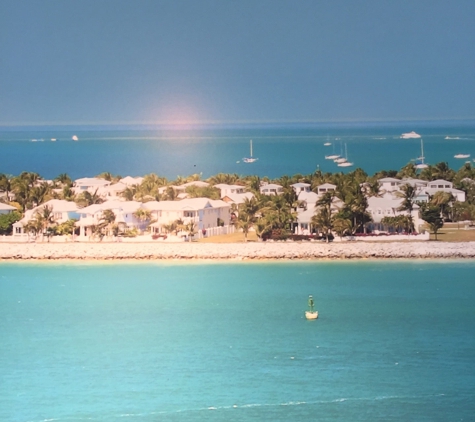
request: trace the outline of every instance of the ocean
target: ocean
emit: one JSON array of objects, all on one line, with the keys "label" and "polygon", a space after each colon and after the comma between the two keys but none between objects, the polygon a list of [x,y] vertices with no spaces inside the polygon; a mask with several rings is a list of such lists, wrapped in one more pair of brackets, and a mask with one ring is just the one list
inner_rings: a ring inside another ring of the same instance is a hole
[{"label": "ocean", "polygon": [[[0,420],[12,422],[80,421],[123,422],[188,421],[471,421],[475,412],[475,282],[473,278],[475,263],[468,261],[378,261],[219,263],[71,263],[0,263]],[[304,319],[308,294],[313,294],[320,316],[315,322]]]},{"label": "ocean", "polygon": [[[105,172],[123,176],[142,176],[152,172],[172,180],[180,176],[200,174],[203,179],[219,173],[235,173],[239,175],[257,175],[261,177],[277,178],[283,175],[309,174],[319,169],[325,172],[348,172],[360,167],[371,175],[380,170],[397,170],[421,155],[421,143],[419,139],[401,139],[400,134],[414,130],[422,135],[426,163],[433,164],[444,161],[457,171],[467,159],[454,159],[455,154],[471,154],[470,161],[475,157],[475,125],[464,122],[428,124],[406,122],[398,124],[348,125],[290,125],[220,126],[193,128],[185,130],[138,128],[117,130],[86,127],[32,128],[0,128],[0,173],[17,175],[24,171],[35,171],[45,178],[53,178],[62,173],[68,173],[72,178],[89,177]],[[333,153],[347,155],[349,161],[354,163],[354,167],[342,168],[324,157]],[[253,139],[253,156],[259,159],[251,164],[244,163],[242,159],[250,155],[250,139]],[[71,141],[74,135],[78,136],[79,142]],[[329,141],[332,145],[324,146]]]}]

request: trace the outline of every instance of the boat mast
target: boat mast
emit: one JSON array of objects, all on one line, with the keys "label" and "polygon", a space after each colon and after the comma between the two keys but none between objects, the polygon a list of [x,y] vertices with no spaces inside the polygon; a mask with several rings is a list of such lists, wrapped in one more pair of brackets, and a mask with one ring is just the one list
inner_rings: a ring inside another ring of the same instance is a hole
[{"label": "boat mast", "polygon": [[253,156],[252,142],[252,138],[250,141],[250,158],[254,157]]}]

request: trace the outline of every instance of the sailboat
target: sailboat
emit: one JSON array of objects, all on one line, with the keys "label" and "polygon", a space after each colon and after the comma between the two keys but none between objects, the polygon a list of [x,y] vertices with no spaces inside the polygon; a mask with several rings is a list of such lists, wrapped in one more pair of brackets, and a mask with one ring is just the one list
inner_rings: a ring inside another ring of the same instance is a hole
[{"label": "sailboat", "polygon": [[253,149],[252,138],[250,141],[250,157],[246,158],[243,158],[243,162],[248,163],[252,163],[258,160],[258,158],[254,158],[253,155]]},{"label": "sailboat", "polygon": [[349,162],[348,161],[347,149],[347,145],[345,142],[345,158],[343,162],[339,162],[338,166],[341,167],[349,167],[353,166],[353,163]]},{"label": "sailboat", "polygon": [[423,169],[428,168],[428,165],[424,162],[425,156],[424,158],[423,144],[423,140],[421,136],[421,156],[416,159],[415,169]]},{"label": "sailboat", "polygon": [[78,137],[75,135],[73,135],[72,138],[73,141],[78,141]]},{"label": "sailboat", "polygon": [[314,310],[314,305],[313,296],[311,295],[309,295],[308,301],[308,305],[309,309],[305,312],[305,315],[306,319],[310,320],[314,320],[318,318],[318,311]]},{"label": "sailboat", "polygon": [[341,156],[337,154],[335,154],[335,145],[333,145],[333,154],[331,155],[325,155],[325,159],[332,160],[338,159]]}]

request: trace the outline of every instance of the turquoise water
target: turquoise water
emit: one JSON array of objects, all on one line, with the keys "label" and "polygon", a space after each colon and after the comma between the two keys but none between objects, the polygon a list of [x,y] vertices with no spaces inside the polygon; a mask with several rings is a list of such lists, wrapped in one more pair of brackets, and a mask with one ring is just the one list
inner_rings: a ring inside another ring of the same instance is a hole
[{"label": "turquoise water", "polygon": [[[391,126],[337,126],[327,127],[295,125],[291,126],[249,127],[221,128],[182,131],[150,130],[93,131],[81,128],[54,130],[34,129],[14,131],[0,130],[0,173],[17,175],[23,171],[34,171],[46,178],[53,178],[62,173],[67,173],[74,178],[93,176],[105,171],[121,175],[141,176],[153,172],[173,180],[179,175],[202,174],[203,178],[219,173],[253,174],[275,178],[283,175],[310,174],[318,168],[325,172],[348,172],[358,167],[362,168],[371,175],[380,170],[397,170],[421,155],[420,139],[399,139],[402,133],[414,130],[423,136],[426,162],[433,164],[444,161],[457,171],[466,160],[454,159],[455,154],[472,154],[470,159],[475,158],[475,125],[462,124],[422,126],[416,122]],[[350,168],[340,168],[330,160],[325,160],[325,155],[345,153],[345,144],[347,144],[348,159],[355,164]],[[249,139],[253,139],[254,155],[260,159],[252,164],[244,164],[241,159],[249,155]],[[72,142],[71,137],[75,133],[79,138],[79,142]],[[31,139],[44,139],[44,142],[31,142]],[[325,147],[324,142],[331,142],[333,146]],[[51,142],[50,138],[57,138],[57,142]]]},{"label": "turquoise water", "polygon": [[[0,263],[0,420],[20,422],[61,421],[309,421],[390,421],[413,420],[422,421],[473,420],[475,409],[475,286],[473,261],[360,261],[354,262],[237,263],[197,264],[163,263],[49,264]],[[308,293],[314,295],[320,316],[316,322],[303,319]]]}]

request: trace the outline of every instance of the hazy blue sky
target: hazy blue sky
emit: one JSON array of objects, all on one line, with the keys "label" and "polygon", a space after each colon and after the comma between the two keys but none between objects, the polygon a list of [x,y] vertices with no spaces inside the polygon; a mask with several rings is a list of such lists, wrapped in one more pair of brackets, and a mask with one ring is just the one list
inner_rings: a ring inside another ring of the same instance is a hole
[{"label": "hazy blue sky", "polygon": [[475,0],[294,0],[290,1],[270,0],[178,0],[174,1],[150,0],[0,0],[0,124],[45,123],[177,122],[303,121],[342,120],[475,118]]}]

